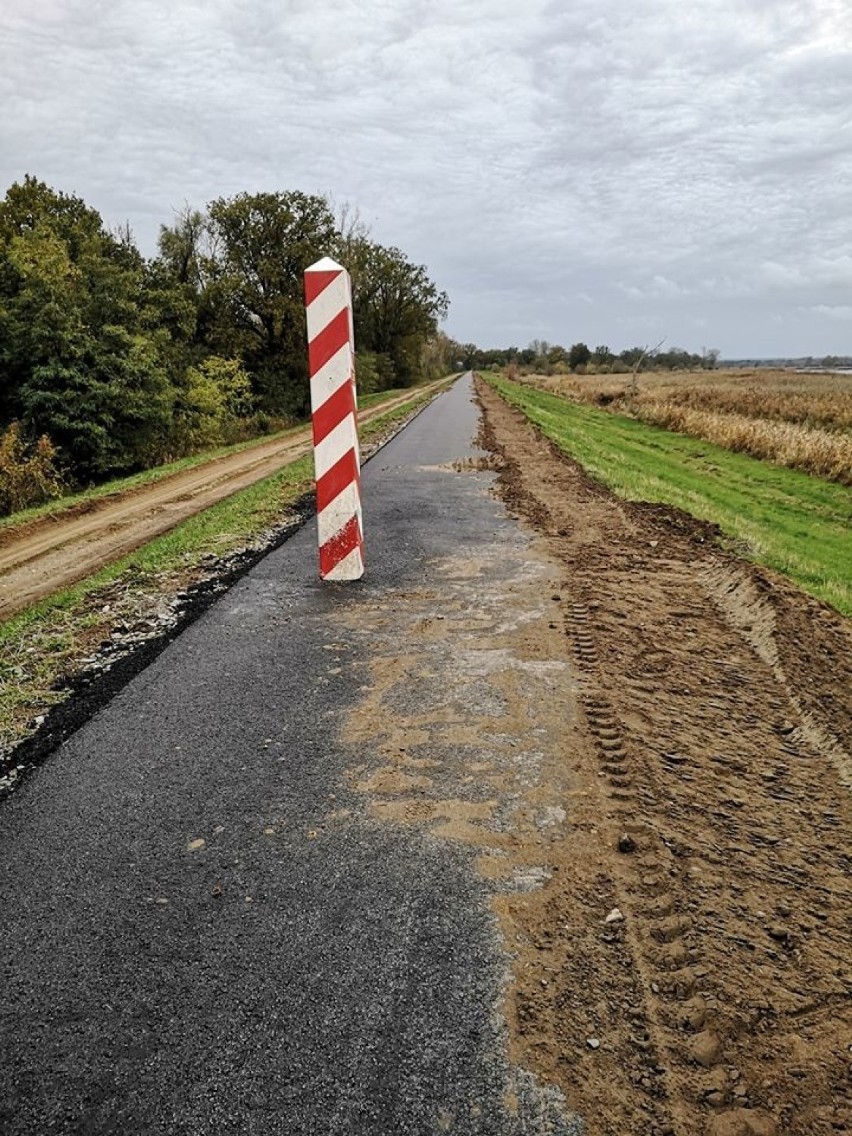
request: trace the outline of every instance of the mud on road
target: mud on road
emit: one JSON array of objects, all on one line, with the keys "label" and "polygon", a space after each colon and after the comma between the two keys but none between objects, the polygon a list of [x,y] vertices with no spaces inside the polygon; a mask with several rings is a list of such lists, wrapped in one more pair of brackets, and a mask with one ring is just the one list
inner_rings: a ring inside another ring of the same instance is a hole
[{"label": "mud on road", "polygon": [[[350,781],[375,819],[427,828],[435,837],[467,843],[488,886],[510,969],[504,1006],[513,1066],[562,1094],[566,1117],[582,1116],[584,1132],[601,1136],[817,1136],[852,1131],[852,878],[850,870],[852,699],[852,630],[834,611],[720,549],[710,527],[669,509],[619,501],[587,477],[481,382],[486,462],[499,473],[495,490],[526,525],[525,547],[483,545],[479,557],[446,557],[435,568],[445,586],[414,589],[360,611],[347,633],[373,657],[370,682],[346,729],[355,752],[375,755],[350,769]],[[508,1089],[506,1108],[521,1107],[523,1092]]]}]

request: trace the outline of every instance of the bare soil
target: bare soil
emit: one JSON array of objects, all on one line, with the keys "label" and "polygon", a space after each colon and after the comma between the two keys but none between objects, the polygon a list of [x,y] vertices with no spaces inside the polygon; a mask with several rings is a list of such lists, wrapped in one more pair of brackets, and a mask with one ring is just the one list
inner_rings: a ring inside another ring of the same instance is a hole
[{"label": "bare soil", "polygon": [[[349,781],[377,822],[422,827],[433,836],[471,846],[510,968],[502,1009],[513,1066],[561,1098],[565,1115],[582,1115],[586,1132],[603,1136],[819,1136],[852,1131],[852,895],[849,792],[852,781],[852,629],[847,621],[770,573],[738,560],[715,545],[712,527],[668,508],[624,503],[593,482],[485,385],[478,387],[485,415],[483,441],[499,474],[496,490],[527,525],[524,546],[483,546],[478,555],[446,560],[434,568],[441,582],[362,607],[346,635],[372,657],[370,680],[346,730],[356,755]],[[507,1084],[507,1106],[518,1094]]]},{"label": "bare soil", "polygon": [[[172,529],[190,517],[262,479],[311,451],[311,431],[309,426],[280,438],[213,460],[157,482],[122,493],[88,501],[52,517],[45,517],[24,525],[0,530],[0,622],[43,598],[94,574],[98,569],[117,560]],[[359,413],[360,422],[368,422],[412,399],[410,391]]]}]

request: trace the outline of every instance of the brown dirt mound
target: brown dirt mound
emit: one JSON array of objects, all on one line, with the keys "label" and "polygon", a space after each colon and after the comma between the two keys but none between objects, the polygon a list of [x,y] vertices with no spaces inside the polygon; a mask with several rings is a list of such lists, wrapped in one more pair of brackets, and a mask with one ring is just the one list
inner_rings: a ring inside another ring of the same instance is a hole
[{"label": "brown dirt mound", "polygon": [[[478,389],[487,419],[482,439],[501,459],[499,489],[505,501],[542,534],[548,555],[562,567],[558,609],[579,671],[582,743],[572,738],[568,759],[583,796],[602,790],[602,812],[574,810],[574,831],[552,854],[559,870],[541,891],[502,899],[503,925],[517,955],[510,1009],[520,1060],[555,1083],[587,1118],[591,1132],[824,1135],[852,1129],[852,964],[850,856],[850,723],[852,719],[852,635],[848,621],[770,573],[746,564],[715,546],[715,529],[663,507],[624,503],[603,491],[482,383]],[[605,902],[619,911],[609,924],[600,915]],[[578,1026],[595,1034],[578,1048]]]}]

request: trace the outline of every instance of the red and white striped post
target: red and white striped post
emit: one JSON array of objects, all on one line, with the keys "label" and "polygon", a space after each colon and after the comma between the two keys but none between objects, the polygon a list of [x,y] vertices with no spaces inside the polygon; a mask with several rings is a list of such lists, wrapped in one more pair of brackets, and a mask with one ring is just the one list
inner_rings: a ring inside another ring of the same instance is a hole
[{"label": "red and white striped post", "polygon": [[364,574],[363,531],[360,484],[360,455],[357,430],[357,405],[354,365],[354,340],[350,278],[345,268],[326,256],[305,271],[305,292],[316,486],[320,575],[324,581],[359,580]]}]

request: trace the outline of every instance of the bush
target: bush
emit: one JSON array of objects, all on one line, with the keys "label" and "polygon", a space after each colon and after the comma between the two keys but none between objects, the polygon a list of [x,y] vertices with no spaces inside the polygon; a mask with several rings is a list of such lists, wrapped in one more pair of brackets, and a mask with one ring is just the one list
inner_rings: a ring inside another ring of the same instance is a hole
[{"label": "bush", "polygon": [[355,367],[356,383],[359,394],[369,394],[388,389],[394,387],[395,377],[393,363],[388,355],[366,351],[357,351],[355,358]]},{"label": "bush", "polygon": [[13,421],[0,436],[0,515],[7,515],[61,496],[64,491],[63,480],[56,466],[56,449],[48,436],[43,434],[34,444],[28,444],[21,435],[20,425]]},{"label": "bush", "polygon": [[178,452],[191,452],[237,441],[248,435],[248,427],[254,408],[250,379],[238,360],[209,356],[196,367],[189,367],[186,373],[186,386],[175,414],[175,441]]}]

